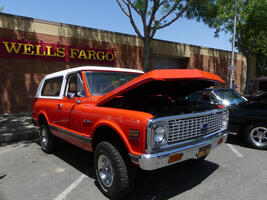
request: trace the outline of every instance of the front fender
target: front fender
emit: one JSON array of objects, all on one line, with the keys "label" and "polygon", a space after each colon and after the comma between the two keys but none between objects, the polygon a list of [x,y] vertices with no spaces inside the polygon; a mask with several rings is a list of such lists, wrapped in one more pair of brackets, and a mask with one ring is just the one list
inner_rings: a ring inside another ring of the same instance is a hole
[{"label": "front fender", "polygon": [[141,153],[136,151],[132,148],[132,146],[129,141],[128,135],[129,134],[124,132],[126,131],[123,131],[119,125],[119,124],[114,121],[110,120],[100,120],[96,122],[92,128],[92,138],[94,138],[95,133],[97,129],[103,126],[109,127],[110,128],[116,133],[117,133],[124,144],[129,153],[136,155],[141,155]]}]

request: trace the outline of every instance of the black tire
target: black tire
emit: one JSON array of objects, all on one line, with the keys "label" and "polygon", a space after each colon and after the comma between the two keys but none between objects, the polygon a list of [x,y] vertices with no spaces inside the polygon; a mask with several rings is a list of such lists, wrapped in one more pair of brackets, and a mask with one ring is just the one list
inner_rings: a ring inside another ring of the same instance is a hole
[{"label": "black tire", "polygon": [[267,124],[257,123],[250,125],[245,128],[244,137],[245,141],[252,147],[257,149],[261,149],[263,150],[267,149]]},{"label": "black tire", "polygon": [[94,165],[96,176],[97,182],[102,193],[109,198],[113,199],[117,199],[128,194],[133,187],[134,183],[134,169],[132,164],[123,152],[119,145],[114,145],[106,141],[101,141],[96,147],[94,154]]},{"label": "black tire", "polygon": [[58,141],[56,137],[57,136],[52,135],[49,129],[47,124],[46,123],[42,123],[44,124],[41,124],[39,132],[40,140],[41,147],[44,152],[49,154],[53,152],[56,148]]}]

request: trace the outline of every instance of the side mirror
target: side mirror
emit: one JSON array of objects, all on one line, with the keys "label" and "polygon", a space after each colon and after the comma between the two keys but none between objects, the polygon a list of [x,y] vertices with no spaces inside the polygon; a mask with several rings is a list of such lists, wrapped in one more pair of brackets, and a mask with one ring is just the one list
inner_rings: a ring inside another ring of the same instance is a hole
[{"label": "side mirror", "polygon": [[75,98],[75,93],[69,92],[67,94],[67,98],[70,99],[74,99],[79,105],[81,102]]},{"label": "side mirror", "polygon": [[69,99],[73,99],[75,95],[75,93],[69,92],[67,94],[67,98]]}]

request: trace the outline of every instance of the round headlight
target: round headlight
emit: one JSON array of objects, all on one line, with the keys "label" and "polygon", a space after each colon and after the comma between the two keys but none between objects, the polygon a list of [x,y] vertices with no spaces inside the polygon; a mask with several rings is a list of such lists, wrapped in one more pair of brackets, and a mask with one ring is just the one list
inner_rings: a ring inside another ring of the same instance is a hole
[{"label": "round headlight", "polygon": [[163,127],[157,127],[154,132],[154,139],[156,143],[160,143],[164,140],[165,136],[165,131]]}]

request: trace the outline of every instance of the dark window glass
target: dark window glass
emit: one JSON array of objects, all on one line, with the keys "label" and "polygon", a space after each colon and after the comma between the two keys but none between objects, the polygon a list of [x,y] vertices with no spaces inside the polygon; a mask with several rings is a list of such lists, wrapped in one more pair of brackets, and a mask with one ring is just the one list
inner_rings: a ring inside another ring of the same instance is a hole
[{"label": "dark window glass", "polygon": [[229,105],[238,105],[238,104],[246,101],[246,99],[239,94],[239,93],[232,89],[217,89],[213,90],[213,93],[221,100],[223,104],[226,104],[222,101],[227,101]]},{"label": "dark window glass", "polygon": [[199,102],[206,103],[210,103],[211,99],[210,96],[210,92],[200,91],[202,92],[191,93],[193,94],[188,95],[187,100],[190,102]]},{"label": "dark window glass", "polygon": [[68,93],[74,93],[76,97],[83,97],[87,96],[85,94],[85,90],[84,85],[80,76],[81,75],[75,74],[73,75],[71,75],[69,79],[68,89]]},{"label": "dark window glass", "polygon": [[111,91],[124,84],[141,75],[143,74],[135,73],[113,72],[86,72],[86,75],[87,83],[89,86],[90,90],[92,94],[97,96],[101,96]]},{"label": "dark window glass", "polygon": [[55,97],[59,96],[62,83],[63,77],[56,77],[58,78],[47,79],[45,82],[42,90],[41,93],[42,96],[55,96]]}]

